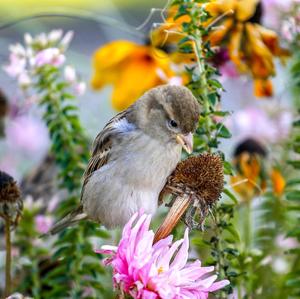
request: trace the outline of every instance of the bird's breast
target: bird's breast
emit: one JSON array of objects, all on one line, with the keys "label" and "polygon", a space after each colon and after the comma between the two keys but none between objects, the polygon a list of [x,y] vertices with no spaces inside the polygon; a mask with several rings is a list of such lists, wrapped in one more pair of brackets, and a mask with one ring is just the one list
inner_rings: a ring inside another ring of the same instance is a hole
[{"label": "bird's breast", "polygon": [[167,178],[175,168],[180,158],[181,148],[177,146],[164,146],[151,138],[138,133],[131,134],[130,138],[125,138],[117,140],[113,143],[109,155],[109,159],[107,163],[93,174],[86,184],[82,198],[85,211],[91,219],[103,223],[106,227],[111,228],[117,226],[123,226],[130,218],[134,213],[142,209],[145,213],[154,214],[157,208],[159,194],[165,184]]},{"label": "bird's breast", "polygon": [[175,144],[168,144],[164,145],[148,136],[144,134],[136,133],[128,140],[126,139],[122,141],[115,147],[120,149],[112,154],[111,161],[114,161],[118,167],[120,176],[124,184],[134,185],[136,188],[160,190],[162,189],[168,176],[175,168],[180,159],[181,152],[181,148]]}]

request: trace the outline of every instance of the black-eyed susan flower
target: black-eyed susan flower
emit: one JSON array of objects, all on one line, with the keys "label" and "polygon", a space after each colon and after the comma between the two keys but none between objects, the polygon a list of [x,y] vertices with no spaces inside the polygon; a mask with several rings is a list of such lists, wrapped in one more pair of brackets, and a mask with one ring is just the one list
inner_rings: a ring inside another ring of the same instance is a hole
[{"label": "black-eyed susan flower", "polygon": [[[211,16],[208,21],[199,22],[199,26],[208,27],[212,28],[206,38],[210,43],[212,47],[219,47],[228,51],[230,60],[234,63],[239,72],[251,74],[254,79],[254,91],[256,96],[260,97],[267,96],[271,96],[273,92],[272,84],[270,80],[271,76],[275,75],[274,57],[284,57],[288,55],[288,51],[283,49],[279,45],[278,36],[275,32],[264,27],[259,23],[262,16],[262,3],[258,0],[213,0],[208,3],[199,3],[199,7],[204,8]],[[173,6],[168,12],[165,22],[158,28],[153,31],[152,36],[152,41],[154,45],[165,46],[175,45],[183,37],[182,32],[182,26],[189,21],[190,16],[184,15],[176,17],[176,10]],[[182,54],[175,51],[171,56],[173,61],[177,62],[191,62],[195,60],[193,54]]]},{"label": "black-eyed susan flower", "polygon": [[248,201],[261,194],[265,191],[266,187],[266,173],[263,161],[266,156],[266,152],[263,146],[254,139],[247,139],[239,144],[236,149],[234,153],[234,157],[233,164],[236,169],[236,175],[231,178],[231,183],[234,189],[240,196],[243,201]]},{"label": "black-eyed susan flower", "polygon": [[149,45],[140,45],[130,41],[122,40],[118,40],[109,43],[98,49],[94,54],[93,60],[94,72],[92,79],[91,84],[94,89],[99,89],[106,85],[113,85],[112,102],[113,107],[118,110],[125,109],[147,90],[157,85],[165,83],[176,75],[172,69],[171,61],[167,54],[162,50]]},{"label": "black-eyed susan flower", "polygon": [[[207,4],[203,4],[212,17],[212,22],[221,16],[220,21],[215,24],[214,29],[209,34],[208,39],[212,46],[224,46],[228,49],[230,58],[237,68],[242,73],[251,73],[254,79],[254,91],[256,96],[260,97],[267,96],[271,96],[273,92],[272,84],[270,80],[271,76],[275,75],[274,57],[284,57],[288,55],[288,51],[283,49],[279,45],[278,36],[275,32],[264,27],[259,23],[263,12],[260,0],[214,0]],[[228,14],[229,10],[233,13]]]}]

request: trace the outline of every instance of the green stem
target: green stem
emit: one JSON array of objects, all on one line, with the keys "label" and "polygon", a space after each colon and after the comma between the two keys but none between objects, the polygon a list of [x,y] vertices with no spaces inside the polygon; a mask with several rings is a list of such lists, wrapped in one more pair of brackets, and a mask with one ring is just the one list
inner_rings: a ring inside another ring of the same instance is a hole
[{"label": "green stem", "polygon": [[[252,218],[251,220],[252,215],[251,204],[251,200],[247,200],[245,207],[244,228],[245,248],[245,256],[248,257],[250,256],[251,247],[252,243],[251,241],[252,233]],[[247,266],[248,277],[246,283],[247,287],[247,291],[249,298],[253,298],[252,280],[253,274],[253,264],[251,260],[250,260],[248,265]]]},{"label": "green stem", "polygon": [[6,256],[5,275],[5,297],[8,297],[11,293],[11,236],[10,225],[10,221],[9,217],[5,217],[5,230],[6,250]]},{"label": "green stem", "polygon": [[245,252],[248,254],[251,249],[251,236],[252,232],[251,227],[252,223],[251,216],[252,218],[251,207],[251,202],[250,200],[246,202],[245,207],[245,213],[244,226],[244,230],[245,248]]}]

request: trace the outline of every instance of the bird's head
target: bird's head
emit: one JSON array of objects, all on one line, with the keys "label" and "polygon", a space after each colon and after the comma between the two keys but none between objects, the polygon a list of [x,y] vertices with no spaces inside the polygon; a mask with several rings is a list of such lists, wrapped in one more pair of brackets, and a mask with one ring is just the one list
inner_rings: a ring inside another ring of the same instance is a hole
[{"label": "bird's head", "polygon": [[200,111],[200,107],[196,99],[188,88],[182,86],[166,85],[162,85],[152,89],[147,92],[135,103],[136,107],[136,115],[135,115],[137,126],[147,134],[161,142],[168,143],[179,144],[189,153],[191,153],[193,149],[193,134],[197,127]]}]

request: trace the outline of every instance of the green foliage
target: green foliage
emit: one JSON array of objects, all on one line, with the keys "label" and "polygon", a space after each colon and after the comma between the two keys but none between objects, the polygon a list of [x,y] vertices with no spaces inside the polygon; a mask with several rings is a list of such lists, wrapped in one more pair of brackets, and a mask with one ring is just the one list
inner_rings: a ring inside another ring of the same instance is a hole
[{"label": "green foliage", "polygon": [[[190,22],[182,24],[183,37],[178,44],[179,51],[183,53],[195,53],[197,60],[197,66],[193,67],[185,67],[190,79],[188,86],[196,97],[201,105],[202,111],[199,122],[199,126],[196,132],[194,140],[195,144],[195,153],[217,151],[223,157],[225,174],[232,175],[232,168],[230,163],[225,160],[224,154],[217,150],[222,138],[231,138],[231,133],[220,120],[228,115],[228,112],[219,110],[220,98],[220,93],[223,89],[222,85],[217,79],[218,71],[208,63],[213,53],[210,47],[209,43],[203,41],[203,37],[208,34],[210,29],[203,27],[203,23],[207,21],[210,17],[203,7],[198,5],[197,1],[187,0],[183,1],[177,0],[172,2],[173,5],[177,5],[178,9],[175,19],[184,15],[188,15],[192,18]],[[234,195],[226,188],[223,196],[229,198],[225,201],[217,204],[213,213],[214,219],[207,223],[207,232],[197,236],[193,242],[197,244],[208,245],[211,251],[210,264],[216,265],[216,269],[219,274],[220,278],[228,278],[232,282],[230,286],[219,292],[217,298],[227,298],[228,294],[232,292],[232,287],[236,278],[240,275],[233,267],[233,261],[237,259],[239,255],[237,247],[237,243],[239,236],[233,225],[233,219],[235,206],[237,202]],[[204,243],[199,240],[200,238],[205,239]],[[203,3],[210,1],[199,1]]]},{"label": "green foliage", "polygon": [[[68,90],[69,85],[61,79],[61,70],[54,66],[46,65],[39,69],[38,80],[35,87],[39,90],[41,99],[40,104],[44,108],[44,113],[43,117],[48,127],[50,136],[52,143],[51,149],[55,157],[56,162],[59,167],[60,188],[67,189],[70,195],[61,205],[56,212],[57,218],[61,217],[78,205],[80,196],[81,178],[88,159],[88,142],[83,132],[78,115],[78,110],[74,102],[75,98]],[[88,297],[85,291],[91,288],[94,297],[100,298],[103,290],[101,283],[103,271],[99,258],[94,252],[90,238],[95,236],[95,232],[99,231],[99,235],[103,236],[95,224],[91,223],[82,223],[77,226],[64,231],[59,236],[54,245],[55,250],[51,261],[57,265],[44,276],[47,286],[45,290],[40,290],[40,298],[67,298],[65,297],[79,298]]]},{"label": "green foliage", "polygon": [[[288,202],[287,209],[294,219],[296,219],[295,223],[292,222],[292,226],[287,233],[287,237],[292,237],[297,239],[298,243],[300,243],[300,219],[299,215],[300,207],[300,193],[299,189],[300,185],[299,176],[300,162],[299,149],[300,131],[299,122],[298,120],[294,122],[293,127],[292,141],[290,146],[291,150],[290,157],[293,157],[292,160],[287,161],[295,170],[295,176],[287,181],[286,198]],[[285,284],[289,292],[290,298],[300,298],[300,249],[298,247],[292,249],[288,252],[294,260],[292,268],[286,280]],[[299,100],[300,86],[300,52],[298,47],[296,44],[291,71],[291,79],[295,96],[295,105],[298,112],[297,119],[299,118],[300,104]],[[298,40],[299,42],[299,35]]]},{"label": "green foliage", "polygon": [[[22,215],[22,220],[19,224],[16,232],[14,238],[14,245],[20,250],[21,256],[18,263],[23,267],[20,280],[21,282],[18,287],[18,291],[26,294],[30,290],[31,295],[35,298],[40,298],[41,290],[43,288],[43,284],[41,280],[39,265],[39,260],[35,257],[49,257],[49,249],[43,245],[43,243],[38,238],[39,234],[36,230],[35,225],[35,217],[40,213],[40,209],[38,205],[34,204],[27,206],[26,200]],[[39,246],[35,246],[38,244],[39,242]]]}]

